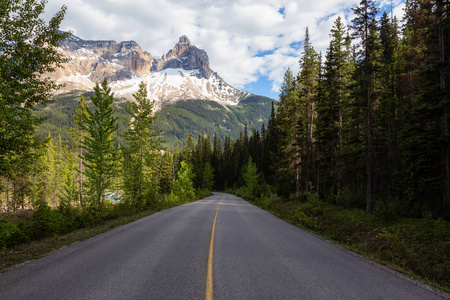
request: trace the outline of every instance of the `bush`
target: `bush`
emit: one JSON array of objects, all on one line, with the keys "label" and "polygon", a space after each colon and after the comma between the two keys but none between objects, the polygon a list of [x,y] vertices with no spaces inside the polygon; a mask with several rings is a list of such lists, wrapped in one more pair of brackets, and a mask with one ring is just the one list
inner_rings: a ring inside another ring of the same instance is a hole
[{"label": "bush", "polygon": [[0,251],[4,251],[7,247],[9,247],[29,241],[30,239],[28,236],[23,233],[17,225],[9,223],[10,222],[1,222],[0,225]]},{"label": "bush", "polygon": [[295,214],[293,215],[294,221],[302,225],[307,228],[314,229],[318,226],[319,221],[318,217],[309,216],[304,213],[300,207],[298,209],[297,207]]},{"label": "bush", "polygon": [[51,235],[56,232],[57,227],[55,223],[55,217],[54,213],[48,204],[44,200],[40,200],[36,202],[36,209],[31,216],[30,221],[31,228],[29,228],[30,232],[30,236],[34,239],[40,239]]}]

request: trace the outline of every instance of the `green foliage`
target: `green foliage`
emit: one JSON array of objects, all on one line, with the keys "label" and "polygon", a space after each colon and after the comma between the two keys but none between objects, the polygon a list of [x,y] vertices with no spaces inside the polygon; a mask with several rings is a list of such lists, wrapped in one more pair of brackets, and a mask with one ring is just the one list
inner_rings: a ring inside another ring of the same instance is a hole
[{"label": "green foliage", "polygon": [[113,178],[116,174],[117,164],[114,145],[116,131],[118,127],[117,123],[117,117],[114,116],[115,111],[112,105],[114,100],[111,90],[108,86],[106,78],[102,83],[101,86],[97,84],[94,89],[95,95],[91,97],[95,110],[88,110],[89,117],[83,125],[83,129],[88,133],[83,143],[83,149],[87,151],[83,153],[83,163],[85,167],[85,175],[87,179],[87,185],[91,202],[90,204],[100,209],[104,199],[104,192],[111,187]]},{"label": "green foliage", "polygon": [[259,196],[260,188],[260,175],[256,166],[251,157],[250,156],[244,168],[243,173],[243,177],[245,182],[245,186],[243,187],[243,191],[244,197],[250,200],[254,200],[255,199]]},{"label": "green foliage", "polygon": [[307,201],[315,205],[319,204],[320,203],[319,196],[315,190],[314,191],[314,187],[312,183],[313,182],[310,182],[309,187],[307,191],[306,190],[304,194],[305,196]]},{"label": "green foliage", "polygon": [[126,192],[127,196],[131,197],[136,206],[141,207],[146,203],[151,203],[157,193],[157,185],[155,173],[157,166],[156,159],[159,155],[160,144],[159,131],[152,127],[156,118],[153,115],[153,108],[154,102],[149,100],[147,96],[147,85],[142,82],[139,86],[138,92],[134,94],[135,102],[128,102],[127,111],[130,117],[129,124],[129,128],[124,135],[127,147],[126,156],[127,158],[124,165],[126,174],[124,183],[124,188]]},{"label": "green foliage", "polygon": [[212,191],[213,190],[214,182],[214,170],[209,162],[206,162],[205,167],[203,173],[204,188],[208,191]]},{"label": "green foliage", "polygon": [[193,100],[179,101],[174,104],[163,106],[160,111],[156,112],[158,118],[155,122],[155,127],[163,131],[164,138],[169,146],[173,146],[178,141],[179,145],[185,142],[190,133],[197,136],[204,132],[211,134],[216,133],[223,141],[228,134],[233,138],[239,137],[239,132],[243,130],[245,121],[251,127],[259,128],[263,123],[267,122],[270,112],[270,103],[274,100],[268,98],[257,96],[251,96],[243,100],[236,106],[229,106],[225,107],[213,101]]},{"label": "green foliage", "polygon": [[171,189],[171,193],[166,197],[166,201],[176,203],[183,203],[192,201],[196,198],[194,189],[193,184],[194,175],[193,173],[192,166],[182,160],[180,168],[178,171],[176,180],[173,183]]},{"label": "green foliage", "polygon": [[23,243],[27,242],[31,239],[23,233],[19,227],[15,224],[7,222],[0,222],[0,253],[1,253],[6,250],[7,247],[10,247]]},{"label": "green foliage", "polygon": [[36,204],[36,210],[34,211],[30,220],[31,221],[29,231],[30,229],[30,237],[33,239],[39,239],[50,235],[57,232],[57,228],[54,214],[49,205],[44,201],[38,201]]},{"label": "green foliage", "polygon": [[66,9],[65,5],[47,24],[40,16],[43,14],[47,0],[21,0],[19,1],[1,1],[0,6],[0,111],[0,175],[5,176],[9,175],[10,171],[18,167],[18,163],[9,158],[16,154],[25,155],[36,146],[33,136],[36,126],[41,123],[42,119],[36,116],[32,111],[37,104],[44,104],[49,101],[53,91],[58,88],[55,82],[39,75],[47,72],[51,72],[65,60],[57,48],[61,42],[69,35],[58,30],[64,17]]}]

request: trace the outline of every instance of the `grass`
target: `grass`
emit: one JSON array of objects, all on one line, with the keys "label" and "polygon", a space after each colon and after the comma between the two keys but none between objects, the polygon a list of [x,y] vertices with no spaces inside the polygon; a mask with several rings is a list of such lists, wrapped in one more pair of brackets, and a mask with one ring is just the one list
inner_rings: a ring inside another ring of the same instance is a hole
[{"label": "grass", "polygon": [[393,221],[386,221],[373,215],[366,214],[364,211],[355,209],[346,209],[321,202],[278,201],[267,201],[263,200],[255,200],[255,204],[277,216],[293,224],[314,232],[338,244],[371,260],[382,264],[392,269],[440,289],[445,292],[450,292],[450,223],[440,219],[436,220],[430,219],[400,219]]}]

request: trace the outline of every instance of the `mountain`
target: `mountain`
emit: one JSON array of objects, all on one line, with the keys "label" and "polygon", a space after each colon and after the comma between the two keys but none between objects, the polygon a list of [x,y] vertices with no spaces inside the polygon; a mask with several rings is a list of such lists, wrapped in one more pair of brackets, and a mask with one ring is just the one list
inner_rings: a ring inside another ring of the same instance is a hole
[{"label": "mountain", "polygon": [[[250,130],[254,128],[260,129],[263,123],[266,123],[270,115],[272,99],[265,97],[252,95],[242,100],[236,105],[226,105],[210,100],[182,100],[172,104],[163,105],[156,113],[157,118],[154,126],[163,132],[162,136],[166,145],[171,146],[184,144],[188,136],[191,132],[195,138],[202,133],[213,135],[216,133],[224,140],[228,134],[234,141],[244,129],[244,124],[247,123]],[[60,135],[64,143],[70,143],[71,137],[68,127],[74,127],[74,114],[82,94],[92,109],[90,98],[94,92],[72,91],[56,96],[53,102],[45,107],[38,106],[36,114],[47,119],[37,130],[37,137],[46,138],[50,132],[55,139]],[[114,104],[119,125],[118,133],[118,143],[123,144],[122,134],[127,130],[126,120],[128,116],[125,109],[126,103],[117,98]]]},{"label": "mountain", "polygon": [[65,85],[57,92],[60,94],[69,92],[73,90],[92,90],[95,85],[105,78],[109,81],[112,90],[116,96],[132,100],[132,94],[137,91],[139,83],[143,80],[147,82],[149,97],[154,100],[158,109],[167,103],[172,103],[182,100],[198,99],[215,101],[227,105],[235,105],[250,94],[234,88],[223,80],[219,75],[210,68],[208,55],[205,51],[194,46],[186,36],[182,36],[176,45],[159,59],[155,59],[151,54],[145,51],[134,41],[126,41],[118,43],[114,41],[98,41],[84,40],[72,35],[60,45],[61,52],[70,60],[54,73],[46,75],[61,85]]},{"label": "mountain", "polygon": [[203,133],[212,135],[216,132],[224,141],[226,134],[235,140],[244,128],[246,122],[250,128],[258,128],[269,119],[272,99],[247,93],[234,88],[227,83],[215,72],[211,69],[207,53],[193,45],[186,36],[180,37],[179,42],[159,59],[155,59],[151,54],[145,51],[134,41],[117,42],[113,41],[92,41],[84,40],[72,35],[60,45],[60,49],[70,60],[54,73],[45,74],[63,86],[55,97],[53,102],[45,107],[38,107],[37,115],[48,118],[37,130],[37,136],[45,138],[50,132],[54,138],[59,134],[67,144],[71,139],[68,128],[74,125],[73,119],[81,94],[91,106],[90,98],[93,94],[93,87],[106,77],[116,99],[114,104],[119,121],[118,142],[122,142],[121,134],[126,130],[126,103],[124,99],[133,100],[132,94],[138,90],[139,83],[144,80],[147,84],[149,98],[155,99],[156,116],[158,116],[155,126],[163,132],[163,137],[168,145],[183,144],[190,133],[196,136]]}]

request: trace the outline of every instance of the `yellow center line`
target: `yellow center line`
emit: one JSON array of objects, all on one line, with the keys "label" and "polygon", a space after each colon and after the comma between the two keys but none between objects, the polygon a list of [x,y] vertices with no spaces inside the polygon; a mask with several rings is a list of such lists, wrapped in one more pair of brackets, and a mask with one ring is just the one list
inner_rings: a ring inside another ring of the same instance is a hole
[{"label": "yellow center line", "polygon": [[209,252],[207,270],[206,290],[206,294],[205,299],[208,300],[212,300],[213,298],[213,256],[214,242],[215,228],[217,220],[217,218],[220,206],[223,200],[223,196],[218,206],[216,212],[213,224],[211,235]]}]

